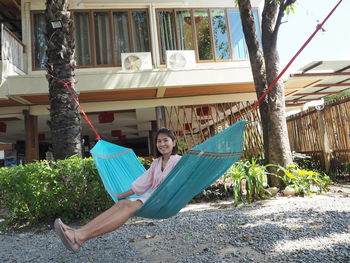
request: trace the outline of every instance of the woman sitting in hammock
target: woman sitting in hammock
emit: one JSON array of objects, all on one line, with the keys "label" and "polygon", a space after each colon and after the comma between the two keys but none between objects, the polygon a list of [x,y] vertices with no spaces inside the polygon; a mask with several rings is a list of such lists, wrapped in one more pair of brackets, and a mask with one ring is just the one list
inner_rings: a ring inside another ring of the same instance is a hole
[{"label": "woman sitting in hammock", "polygon": [[[115,194],[120,201],[85,225],[78,229],[73,229],[66,225],[59,219],[55,219],[54,227],[56,232],[67,249],[77,252],[83,243],[90,239],[112,231],[122,226],[128,219],[132,217],[135,213],[151,194],[160,184],[166,177],[181,158],[177,153],[178,149],[175,136],[168,128],[162,128],[157,132],[156,139],[157,159],[155,159],[148,170],[132,183],[131,189],[121,194]],[[141,197],[125,200],[120,200],[134,194],[139,195],[145,194]],[[147,193],[146,191],[150,189]]]}]

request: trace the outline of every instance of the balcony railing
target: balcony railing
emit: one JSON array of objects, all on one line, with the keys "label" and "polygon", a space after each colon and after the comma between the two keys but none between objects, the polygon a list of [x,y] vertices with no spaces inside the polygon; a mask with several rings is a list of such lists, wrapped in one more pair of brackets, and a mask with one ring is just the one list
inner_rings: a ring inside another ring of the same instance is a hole
[{"label": "balcony railing", "polygon": [[24,44],[8,29],[2,24],[1,25],[1,58],[3,65],[5,60],[6,61],[7,61],[18,69],[24,72],[24,55],[23,57],[24,51]]}]

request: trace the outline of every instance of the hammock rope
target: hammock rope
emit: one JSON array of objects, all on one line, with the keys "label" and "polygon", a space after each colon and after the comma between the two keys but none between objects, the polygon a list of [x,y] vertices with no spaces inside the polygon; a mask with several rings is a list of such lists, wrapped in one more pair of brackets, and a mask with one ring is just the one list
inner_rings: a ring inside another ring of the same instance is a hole
[{"label": "hammock rope", "polygon": [[253,109],[256,109],[259,105],[259,104],[262,100],[275,85],[294,61],[313,38],[316,34],[317,32],[323,28],[323,26],[329,18],[334,12],[343,0],[340,0],[325,18],[321,23],[317,25],[316,29],[314,31],[301,47],[287,64],[279,74],[276,78],[268,87],[253,106]]},{"label": "hammock rope", "polygon": [[[185,153],[178,163],[164,180],[146,201],[135,214],[142,217],[159,219],[173,216],[195,196],[206,188],[216,180],[235,162],[239,159],[242,153],[242,149],[244,130],[246,124],[246,120],[241,120],[200,144]],[[70,93],[88,123],[94,132],[98,141],[91,151],[94,160],[105,188],[114,201],[119,202],[114,193],[120,193],[129,190],[132,182],[140,175],[144,173],[145,169],[138,160],[134,152],[130,149],[109,143],[101,139],[99,134],[87,116],[84,110],[68,85],[76,84],[72,81],[66,82],[59,80],[55,80],[64,85]],[[275,79],[268,87],[249,111],[243,117],[249,116],[259,105],[261,101],[275,85],[293,62],[316,34],[320,30],[342,1],[340,0],[323,21],[316,29]]]}]

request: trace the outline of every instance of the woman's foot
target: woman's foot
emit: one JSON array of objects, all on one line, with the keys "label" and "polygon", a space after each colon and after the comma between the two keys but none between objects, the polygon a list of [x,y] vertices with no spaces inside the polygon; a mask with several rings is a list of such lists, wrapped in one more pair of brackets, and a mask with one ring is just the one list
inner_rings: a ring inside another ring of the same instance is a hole
[{"label": "woman's foot", "polygon": [[78,251],[82,245],[82,241],[81,243],[78,237],[77,232],[77,231],[69,227],[66,227],[68,228],[64,231],[67,238],[68,238],[72,245],[74,251]]},{"label": "woman's foot", "polygon": [[64,224],[63,223],[60,219],[56,219],[54,225],[55,232],[57,233],[65,247],[70,250],[76,252],[79,250],[82,244],[79,239],[78,234],[77,236],[77,231],[71,228]]},{"label": "woman's foot", "polygon": [[58,219],[59,223],[62,227],[64,230],[64,231],[71,230],[76,230],[63,223],[61,219]]}]

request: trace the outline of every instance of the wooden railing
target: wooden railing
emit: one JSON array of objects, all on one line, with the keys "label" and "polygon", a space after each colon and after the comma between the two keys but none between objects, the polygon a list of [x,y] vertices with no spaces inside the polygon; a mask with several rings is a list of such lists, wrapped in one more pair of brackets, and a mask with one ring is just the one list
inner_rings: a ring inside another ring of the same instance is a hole
[{"label": "wooden railing", "polygon": [[1,60],[3,61],[7,60],[12,64],[22,71],[24,72],[24,55],[23,57],[24,51],[24,44],[8,29],[2,24],[1,27]]},{"label": "wooden railing", "polygon": [[246,126],[243,146],[244,150],[244,156],[261,156],[263,152],[263,146],[260,122],[260,116],[257,110],[251,110],[251,103],[247,102],[237,102],[233,103],[225,103],[187,106],[174,106],[166,108],[167,127],[174,131],[178,141],[183,143],[181,148],[183,152],[211,137],[222,130],[242,119],[247,120],[247,126]]}]

